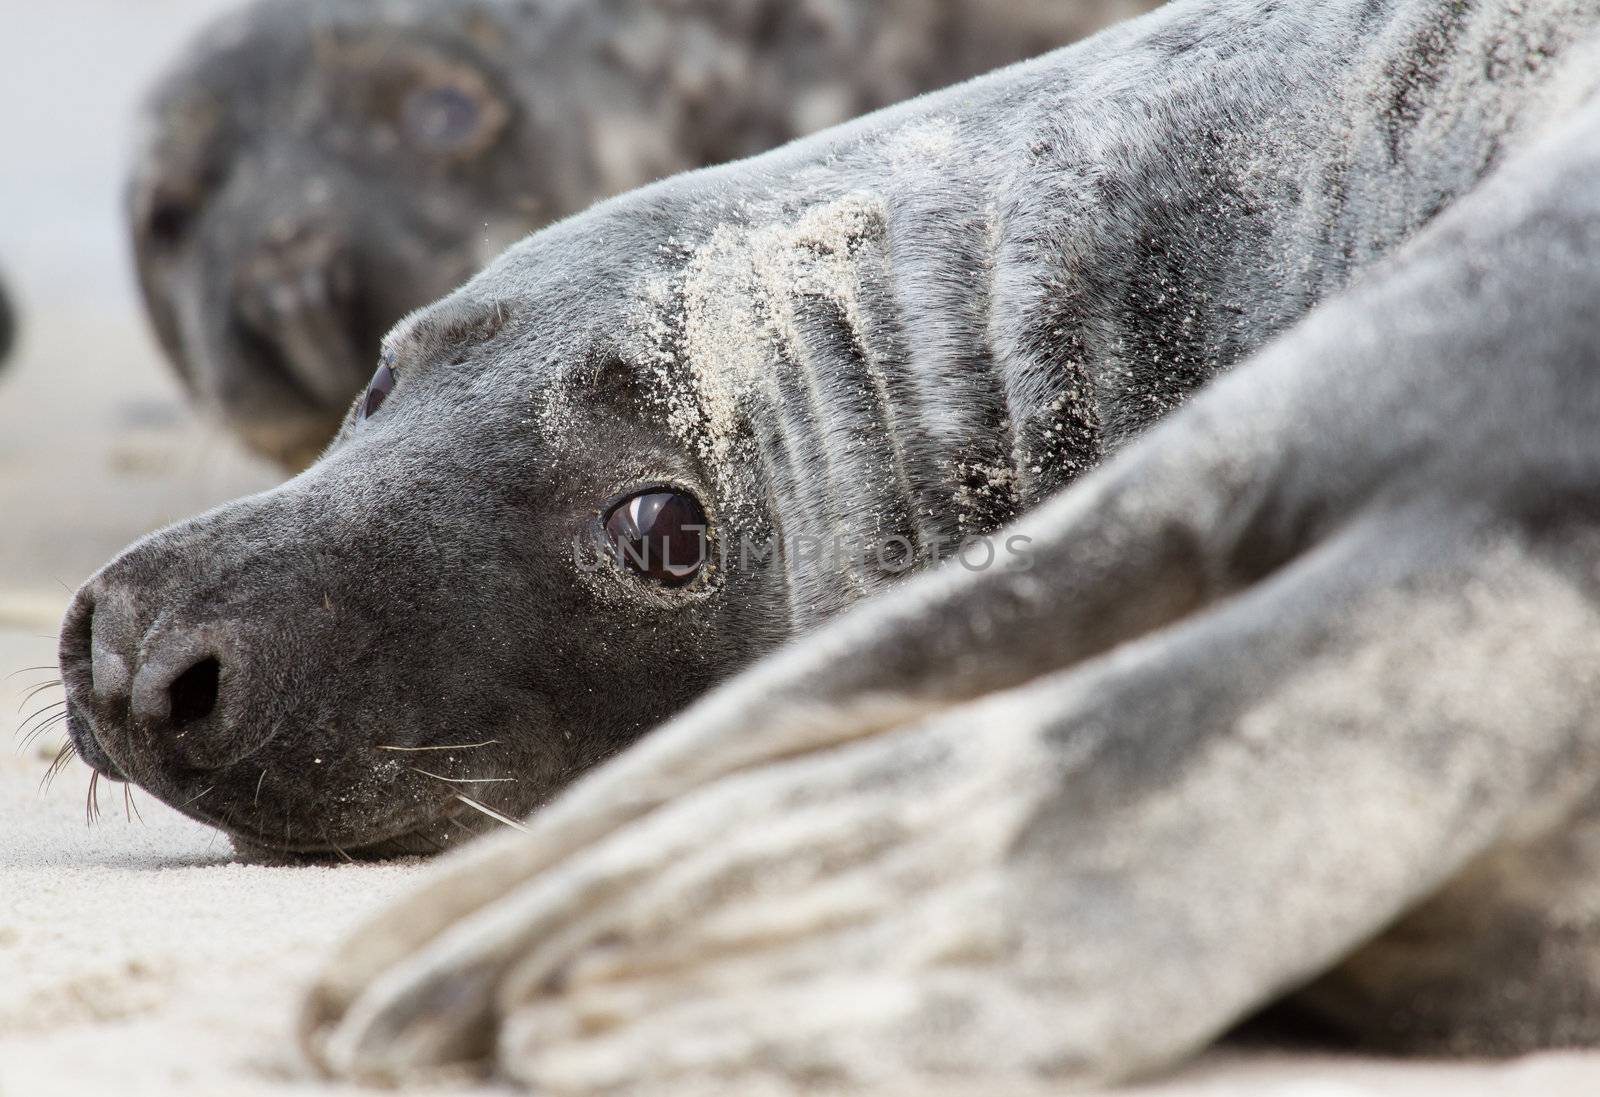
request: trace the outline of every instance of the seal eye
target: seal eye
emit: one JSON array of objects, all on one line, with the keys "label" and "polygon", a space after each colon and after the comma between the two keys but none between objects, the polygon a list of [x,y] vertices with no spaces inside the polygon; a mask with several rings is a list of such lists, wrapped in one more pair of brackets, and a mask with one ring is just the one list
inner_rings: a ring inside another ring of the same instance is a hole
[{"label": "seal eye", "polygon": [[670,586],[684,585],[699,574],[707,562],[707,518],[698,501],[690,494],[670,489],[654,488],[633,495],[615,506],[605,518],[605,529],[619,560],[632,571],[644,578]]},{"label": "seal eye", "polygon": [[396,375],[393,369],[387,364],[381,364],[370,382],[362,401],[359,419],[363,420],[371,417],[377,413],[394,387]]},{"label": "seal eye", "polygon": [[441,85],[422,89],[414,92],[406,99],[402,109],[402,120],[407,136],[419,147],[435,153],[460,153],[476,143],[484,114],[475,96],[459,87]]},{"label": "seal eye", "polygon": [[186,235],[192,219],[192,210],[186,204],[176,200],[168,199],[157,202],[150,210],[147,221],[147,231],[152,241],[162,247],[171,248],[179,244]]}]

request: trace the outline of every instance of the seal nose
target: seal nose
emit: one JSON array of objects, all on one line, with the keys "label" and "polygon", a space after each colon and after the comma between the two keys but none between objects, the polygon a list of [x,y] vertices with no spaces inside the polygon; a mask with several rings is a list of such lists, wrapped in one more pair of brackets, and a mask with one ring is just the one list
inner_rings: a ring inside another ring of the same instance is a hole
[{"label": "seal nose", "polygon": [[105,755],[117,770],[147,773],[176,765],[191,772],[221,768],[234,759],[224,704],[226,638],[220,626],[142,628],[134,597],[126,590],[112,586],[95,596],[81,594],[63,626],[61,660],[74,725],[73,732],[81,753],[93,763],[97,755]]}]

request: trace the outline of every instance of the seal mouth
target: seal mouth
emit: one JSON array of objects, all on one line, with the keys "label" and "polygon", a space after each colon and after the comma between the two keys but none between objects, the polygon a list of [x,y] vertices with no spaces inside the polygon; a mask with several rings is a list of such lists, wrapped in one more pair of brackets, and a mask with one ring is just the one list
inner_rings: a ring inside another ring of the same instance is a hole
[{"label": "seal mouth", "polygon": [[245,329],[232,331],[231,350],[210,364],[210,368],[256,376],[270,386],[270,399],[239,402],[212,396],[199,396],[203,403],[209,402],[247,446],[287,468],[309,467],[332,439],[361,384],[359,359],[351,359],[350,378],[344,395],[337,400],[310,390],[291,366],[291,355]]},{"label": "seal mouth", "polygon": [[377,358],[379,340],[373,340],[369,356],[366,344],[350,338],[333,347],[284,346],[243,325],[235,324],[228,331],[232,351],[240,367],[270,381],[281,398],[296,411],[306,416],[334,414],[341,417],[359,388],[369,362]]},{"label": "seal mouth", "polygon": [[125,783],[130,780],[106,751],[93,731],[92,726],[86,715],[77,704],[69,699],[67,706],[67,732],[78,756],[93,770],[101,776],[117,782]]},{"label": "seal mouth", "polygon": [[[66,730],[76,754],[100,777],[142,788],[184,816],[227,833],[241,857],[254,860],[369,860],[435,854],[485,830],[488,826],[475,826],[466,809],[428,795],[410,796],[407,789],[395,788],[389,803],[405,802],[410,810],[396,818],[376,804],[370,816],[371,830],[330,834],[327,821],[318,819],[310,804],[302,811],[289,802],[263,803],[260,795],[267,771],[253,781],[243,773],[246,767],[236,764],[214,771],[181,772],[173,767],[161,767],[152,779],[146,779],[137,757],[133,760],[140,775],[131,775],[103,745],[92,718],[79,702],[68,700]],[[249,753],[254,755],[271,741],[269,737]],[[226,787],[235,791],[218,797],[211,794]]]},{"label": "seal mouth", "polygon": [[363,859],[437,853],[489,827],[465,819],[457,783],[383,757],[377,765],[366,747],[345,747],[316,712],[282,712],[251,722],[273,693],[237,669],[248,647],[228,627],[214,620],[152,633],[142,610],[123,588],[98,586],[81,591],[63,622],[59,657],[66,693],[65,722],[73,751],[100,777],[138,786],[183,815],[226,833],[242,853],[276,857]]}]

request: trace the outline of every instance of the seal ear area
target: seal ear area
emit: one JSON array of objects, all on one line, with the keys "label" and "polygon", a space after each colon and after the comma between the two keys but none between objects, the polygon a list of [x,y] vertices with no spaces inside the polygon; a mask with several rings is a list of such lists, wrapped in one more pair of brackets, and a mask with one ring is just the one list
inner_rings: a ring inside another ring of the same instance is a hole
[{"label": "seal ear area", "polygon": [[459,366],[502,331],[519,314],[516,305],[502,300],[462,300],[450,297],[413,313],[402,320],[383,341],[380,362],[397,372],[415,374],[429,369]]}]

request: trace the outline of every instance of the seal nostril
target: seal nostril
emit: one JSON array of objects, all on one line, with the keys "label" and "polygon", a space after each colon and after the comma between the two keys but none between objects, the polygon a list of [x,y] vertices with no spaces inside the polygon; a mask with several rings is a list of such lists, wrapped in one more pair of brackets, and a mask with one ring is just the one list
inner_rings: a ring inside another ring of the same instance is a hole
[{"label": "seal nostril", "polygon": [[216,658],[206,658],[195,664],[172,681],[168,689],[171,721],[174,727],[181,728],[208,717],[216,707],[219,690],[220,664]]}]

